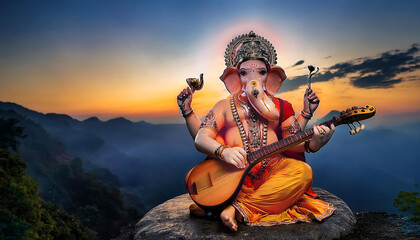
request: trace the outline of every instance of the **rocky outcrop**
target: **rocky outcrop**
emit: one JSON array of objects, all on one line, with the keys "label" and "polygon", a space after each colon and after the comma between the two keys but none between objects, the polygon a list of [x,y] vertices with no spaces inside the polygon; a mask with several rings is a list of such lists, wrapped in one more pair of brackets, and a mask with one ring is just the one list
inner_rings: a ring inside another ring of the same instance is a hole
[{"label": "rocky outcrop", "polygon": [[383,212],[377,212],[372,211],[368,212],[356,212],[357,223],[352,233],[343,238],[343,240],[364,239],[420,239],[420,224],[415,222],[407,217],[396,214],[390,214]]},{"label": "rocky outcrop", "polygon": [[334,195],[326,191],[319,188],[314,188],[315,192],[320,195],[322,200],[333,204],[337,209],[333,215],[322,222],[301,223],[268,227],[251,227],[240,223],[238,232],[231,232],[219,221],[206,218],[194,218],[189,215],[189,205],[193,203],[187,194],[181,195],[165,202],[149,211],[136,225],[133,235],[134,239],[232,239],[230,238],[240,239],[330,239],[343,237],[351,233],[356,221],[355,216],[345,202]]}]

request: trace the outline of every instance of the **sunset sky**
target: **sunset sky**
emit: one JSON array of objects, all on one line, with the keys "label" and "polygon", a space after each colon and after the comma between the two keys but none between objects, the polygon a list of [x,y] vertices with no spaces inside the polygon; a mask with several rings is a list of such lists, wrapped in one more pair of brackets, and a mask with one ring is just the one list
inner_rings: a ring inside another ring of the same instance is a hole
[{"label": "sunset sky", "polygon": [[243,1],[184,1],[178,0],[156,1],[0,1],[0,101],[16,103],[33,110],[45,113],[51,112],[67,114],[81,120],[94,116],[104,120],[116,117],[125,117],[134,121],[144,120],[155,123],[182,123],[176,103],[176,96],[186,86],[185,79],[204,73],[205,84],[203,90],[194,93],[193,107],[201,118],[217,102],[229,95],[219,77],[224,69],[224,52],[227,45],[234,36],[252,31],[268,39],[274,46],[278,54],[278,65],[284,68],[288,77],[277,95],[291,102],[296,111],[301,110],[308,65],[320,66],[320,74],[315,77],[313,87],[321,100],[318,116],[326,115],[330,110],[340,110],[356,105],[372,104],[378,109],[377,122],[388,123],[398,118],[407,121],[420,121],[420,1]]}]

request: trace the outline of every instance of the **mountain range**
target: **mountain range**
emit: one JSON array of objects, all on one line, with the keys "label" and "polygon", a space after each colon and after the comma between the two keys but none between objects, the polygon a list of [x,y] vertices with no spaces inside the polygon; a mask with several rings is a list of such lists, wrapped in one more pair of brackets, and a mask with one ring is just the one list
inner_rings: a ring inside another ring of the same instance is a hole
[{"label": "mountain range", "polygon": [[[120,189],[124,192],[137,195],[148,209],[178,194],[185,192],[184,181],[185,175],[193,167],[206,157],[194,149],[193,142],[185,125],[178,124],[156,125],[141,121],[136,123],[123,118],[117,118],[106,121],[101,121],[95,117],[80,121],[63,114],[49,113],[45,114],[34,111],[13,103],[0,102],[0,108],[3,112],[0,116],[5,115],[4,111],[12,111],[38,124],[48,135],[50,139],[55,139],[64,152],[68,152],[67,161],[73,157],[78,157],[84,160],[84,166],[88,171],[102,166],[108,169],[119,178],[121,185]],[[38,133],[26,133],[29,139]],[[31,172],[31,163],[28,172],[36,178],[36,173]]]},{"label": "mountain range", "polygon": [[[104,167],[119,178],[121,192],[134,194],[145,204],[146,210],[168,199],[186,192],[184,178],[187,172],[206,157],[194,148],[192,140],[185,125],[181,124],[153,124],[142,121],[134,122],[121,117],[106,121],[102,121],[95,117],[80,121],[67,115],[51,113],[45,114],[28,109],[13,103],[0,102],[0,118],[7,111],[13,111],[39,125],[69,153],[84,160],[83,165],[88,171]],[[395,212],[392,202],[400,191],[419,191],[415,184],[420,182],[420,164],[417,160],[415,150],[419,142],[417,138],[420,132],[417,121],[407,125],[401,125],[401,129],[409,129],[413,131],[405,131],[383,128],[367,129],[353,136],[349,135],[347,126],[337,128],[332,140],[317,153],[307,155],[307,161],[313,169],[315,186],[328,190],[343,199],[355,211],[380,211]],[[327,120],[339,112],[333,111],[319,121]],[[29,172],[36,177],[36,171],[30,168]],[[62,155],[63,161],[67,161],[68,156]],[[369,127],[369,119],[365,124]],[[27,133],[29,137],[35,133]]]}]

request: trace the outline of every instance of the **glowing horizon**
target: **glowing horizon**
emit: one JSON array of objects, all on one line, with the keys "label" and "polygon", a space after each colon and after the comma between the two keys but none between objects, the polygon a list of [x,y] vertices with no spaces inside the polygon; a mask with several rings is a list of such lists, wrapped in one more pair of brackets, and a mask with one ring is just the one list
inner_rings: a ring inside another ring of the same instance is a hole
[{"label": "glowing horizon", "polygon": [[[33,110],[45,113],[51,112],[67,114],[80,120],[95,116],[104,120],[116,117],[125,117],[133,121],[146,120],[151,122],[182,123],[176,103],[176,96],[186,86],[185,79],[204,73],[205,82],[204,89],[194,94],[193,107],[199,117],[203,117],[215,103],[229,95],[219,78],[224,69],[224,50],[234,36],[252,31],[268,39],[274,46],[278,54],[278,65],[285,69],[290,81],[307,73],[306,66],[310,64],[321,67],[321,73],[326,72],[331,66],[360,58],[369,58],[397,49],[406,50],[420,38],[420,29],[416,23],[420,18],[415,9],[420,3],[408,2],[404,7],[400,4],[375,2],[366,3],[362,1],[349,4],[332,1],[323,2],[308,9],[309,2],[297,3],[282,3],[266,0],[265,4],[253,5],[251,1],[242,1],[241,11],[232,11],[238,3],[230,2],[198,3],[194,2],[176,3],[164,0],[161,4],[124,2],[117,4],[111,1],[100,5],[89,3],[79,5],[54,3],[49,5],[0,3],[0,73],[0,101],[13,102]],[[418,70],[399,74],[394,78],[404,80],[394,85],[374,88],[355,87],[351,80],[352,75],[323,82],[314,82],[313,87],[322,101],[316,115],[321,116],[332,110],[339,110],[355,105],[372,104],[381,110],[380,117],[385,113],[406,115],[416,121],[420,111],[420,98],[416,94],[420,89]],[[288,91],[281,88],[278,96],[292,103],[296,112],[300,110],[304,88]],[[305,61],[301,66],[291,67],[299,61]],[[360,14],[355,18],[351,13],[356,11]],[[370,9],[375,9],[374,17]]]}]

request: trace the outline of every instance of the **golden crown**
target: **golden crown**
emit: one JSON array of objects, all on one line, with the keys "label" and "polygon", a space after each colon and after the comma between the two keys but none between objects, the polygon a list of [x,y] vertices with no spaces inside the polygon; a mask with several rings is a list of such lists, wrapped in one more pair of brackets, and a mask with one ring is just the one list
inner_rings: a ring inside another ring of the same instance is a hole
[{"label": "golden crown", "polygon": [[225,52],[225,63],[227,67],[236,66],[246,60],[255,59],[263,60],[267,64],[271,66],[275,65],[277,62],[277,55],[275,50],[272,44],[267,40],[263,37],[256,34],[252,31],[247,34],[243,34],[236,37],[229,43]]}]

